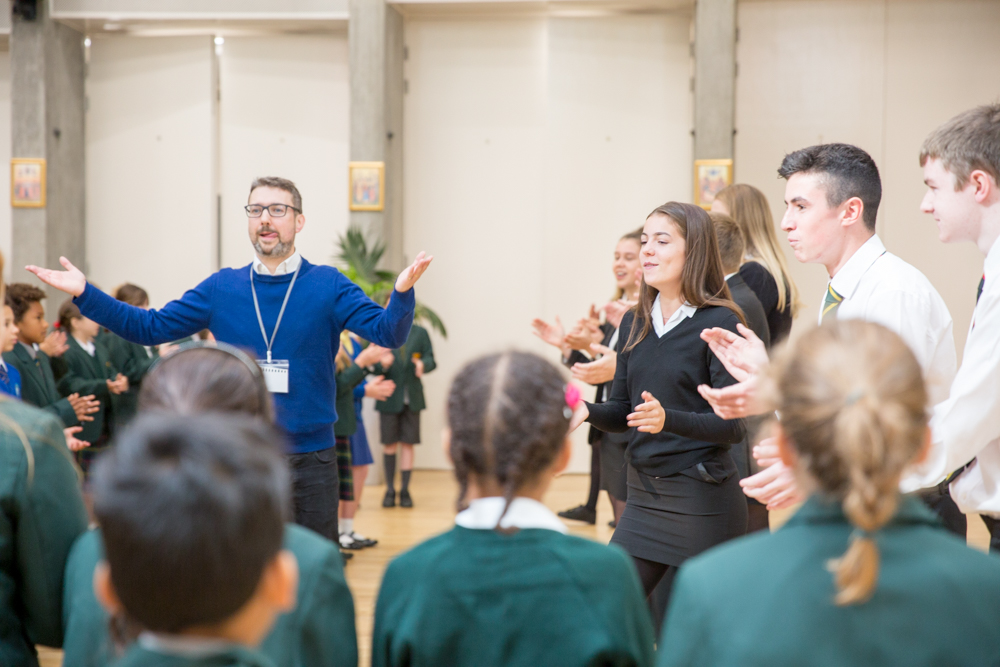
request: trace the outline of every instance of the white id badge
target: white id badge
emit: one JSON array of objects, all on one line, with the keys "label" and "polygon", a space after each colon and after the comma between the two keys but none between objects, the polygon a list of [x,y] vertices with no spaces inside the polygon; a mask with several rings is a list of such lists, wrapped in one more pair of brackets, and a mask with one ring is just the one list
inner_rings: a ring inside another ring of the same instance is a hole
[{"label": "white id badge", "polygon": [[272,393],[285,394],[289,392],[289,360],[257,360],[257,364],[261,368],[267,389]]}]

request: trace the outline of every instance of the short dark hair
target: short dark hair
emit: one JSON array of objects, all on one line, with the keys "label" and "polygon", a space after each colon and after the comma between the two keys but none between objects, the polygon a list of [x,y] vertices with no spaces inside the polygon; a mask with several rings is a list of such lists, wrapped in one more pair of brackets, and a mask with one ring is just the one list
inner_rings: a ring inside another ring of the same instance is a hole
[{"label": "short dark hair", "polygon": [[94,513],[100,524],[112,583],[128,619],[153,632],[177,633],[194,626],[219,623],[231,617],[252,598],[265,569],[281,550],[289,503],[288,466],[274,442],[273,429],[257,420],[219,415],[170,415],[162,413],[141,415],[120,435],[114,447],[96,462],[93,478]]},{"label": "short dark hair", "polygon": [[32,303],[37,302],[39,303],[47,297],[46,293],[41,289],[33,285],[22,283],[12,283],[7,286],[6,297],[6,302],[12,309],[15,322],[19,322],[30,307]]},{"label": "short dark hair", "polygon": [[279,177],[268,176],[255,178],[250,187],[250,195],[256,189],[262,187],[270,187],[286,191],[291,194],[293,206],[301,213],[302,211],[302,198],[295,184],[290,180]]},{"label": "short dark hair", "polygon": [[231,346],[220,343],[215,346],[192,347],[178,351],[158,362],[143,379],[138,399],[138,409],[143,412],[161,410],[184,415],[208,412],[236,413],[252,416],[273,424],[274,416],[272,401],[261,370],[250,356]]},{"label": "short dark hair", "polygon": [[835,208],[851,197],[858,197],[863,203],[863,221],[870,231],[875,231],[877,214],[882,192],[879,171],[874,161],[866,151],[853,145],[837,143],[812,146],[787,154],[778,170],[779,175],[786,180],[796,173],[811,173],[822,175],[828,205]]},{"label": "short dark hair", "polygon": [[731,216],[717,212],[708,212],[715,229],[723,270],[727,273],[737,270],[743,262],[746,250],[746,242],[743,230]]},{"label": "short dark hair", "polygon": [[149,304],[149,300],[148,293],[142,288],[136,285],[129,283],[124,283],[116,289],[114,296],[117,300],[135,306],[140,307]]}]

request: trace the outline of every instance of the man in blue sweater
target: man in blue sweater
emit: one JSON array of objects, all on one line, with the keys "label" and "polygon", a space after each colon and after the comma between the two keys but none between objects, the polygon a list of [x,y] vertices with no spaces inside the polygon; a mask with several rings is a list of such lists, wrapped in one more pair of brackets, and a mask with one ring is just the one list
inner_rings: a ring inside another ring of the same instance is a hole
[{"label": "man in blue sweater", "polygon": [[330,539],[337,540],[338,477],[333,426],[336,421],[334,360],[342,330],[347,329],[379,345],[395,349],[405,342],[413,319],[415,300],[413,287],[433,258],[422,253],[399,275],[389,306],[383,309],[333,267],[309,264],[295,249],[295,238],[305,225],[300,192],[290,180],[270,176],[253,181],[247,207],[249,237],[257,254],[251,264],[238,269],[222,269],[160,310],[144,310],[116,300],[88,283],[83,273],[62,257],[63,272],[32,266],[26,268],[48,284],[73,296],[82,313],[125,339],[143,345],[155,345],[183,338],[208,328],[218,340],[255,352],[274,398],[278,423],[289,436],[288,462],[292,473],[295,521]]}]

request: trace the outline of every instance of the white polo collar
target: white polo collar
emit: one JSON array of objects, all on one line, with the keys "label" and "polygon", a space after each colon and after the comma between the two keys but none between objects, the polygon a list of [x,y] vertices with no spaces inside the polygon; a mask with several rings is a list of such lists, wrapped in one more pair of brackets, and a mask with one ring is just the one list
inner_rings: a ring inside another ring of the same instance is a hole
[{"label": "white polo collar", "polygon": [[[565,534],[569,532],[558,516],[543,504],[535,500],[523,497],[515,497],[500,523],[501,528],[540,529],[551,530]],[[495,528],[505,504],[505,499],[501,497],[488,497],[471,501],[468,508],[457,515],[455,521],[456,525],[469,529],[491,530]]]}]

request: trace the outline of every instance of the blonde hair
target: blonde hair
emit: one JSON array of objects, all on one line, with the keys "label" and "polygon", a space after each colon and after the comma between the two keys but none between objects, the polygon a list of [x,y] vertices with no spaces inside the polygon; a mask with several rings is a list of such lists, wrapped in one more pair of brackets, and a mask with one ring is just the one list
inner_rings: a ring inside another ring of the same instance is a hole
[{"label": "blonde hair", "polygon": [[740,225],[744,232],[747,254],[761,262],[775,279],[778,291],[777,309],[782,312],[790,303],[792,316],[796,315],[801,305],[798,290],[790,274],[786,259],[779,246],[775,226],[769,205],[764,194],[755,187],[745,184],[733,184],[720,191],[716,196],[727,208],[731,217]]},{"label": "blonde hair", "polygon": [[847,605],[866,602],[875,591],[879,572],[880,553],[873,535],[895,515],[899,501],[898,483],[904,469],[921,451],[927,435],[927,395],[921,369],[912,352],[899,336],[883,326],[858,320],[831,321],[797,338],[781,355],[770,371],[782,429],[798,456],[796,472],[809,474],[821,495],[840,501],[848,521],[855,527],[846,553],[828,564],[837,584],[836,605]]},{"label": "blonde hair", "polygon": [[1000,103],[976,107],[957,115],[933,131],[924,141],[920,155],[920,165],[924,166],[928,159],[940,159],[945,169],[955,175],[955,190],[961,190],[968,182],[973,170],[983,170],[992,176],[995,181],[1000,182]]},{"label": "blonde hair", "polygon": [[340,338],[340,346],[335,357],[335,369],[337,373],[341,372],[353,364],[352,357],[354,349],[354,343],[347,331],[342,331]]}]

